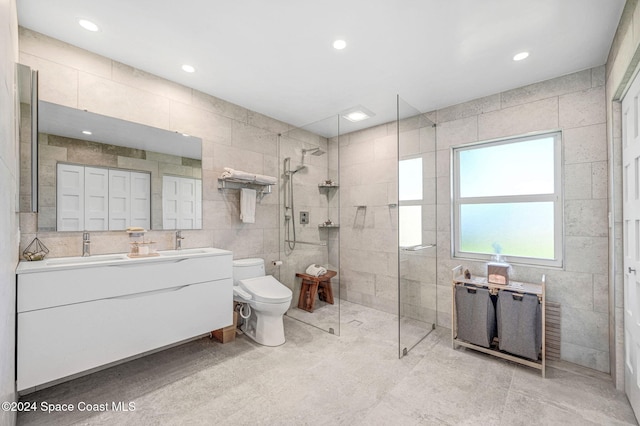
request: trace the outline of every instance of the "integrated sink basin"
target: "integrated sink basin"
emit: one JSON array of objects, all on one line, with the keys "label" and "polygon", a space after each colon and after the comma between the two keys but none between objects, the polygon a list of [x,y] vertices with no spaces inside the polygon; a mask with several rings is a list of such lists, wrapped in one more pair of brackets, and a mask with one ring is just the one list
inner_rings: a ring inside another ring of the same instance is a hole
[{"label": "integrated sink basin", "polygon": [[87,264],[95,263],[110,262],[116,260],[123,260],[127,258],[126,254],[115,254],[111,255],[102,255],[83,257],[51,258],[53,259],[44,260],[44,263],[51,266],[60,265]]},{"label": "integrated sink basin", "polygon": [[211,253],[212,248],[184,248],[186,249],[174,250],[166,250],[158,251],[159,256],[183,256],[197,254]]}]

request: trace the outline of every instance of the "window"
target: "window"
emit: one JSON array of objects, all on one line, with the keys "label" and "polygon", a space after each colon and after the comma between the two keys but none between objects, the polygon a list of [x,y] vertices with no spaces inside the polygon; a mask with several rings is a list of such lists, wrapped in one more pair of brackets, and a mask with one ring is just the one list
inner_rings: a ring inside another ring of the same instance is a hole
[{"label": "window", "polygon": [[549,133],[462,146],[453,148],[453,205],[452,224],[454,257],[489,259],[492,254],[500,253],[506,256],[510,262],[549,266],[562,266],[562,233],[561,132]]},{"label": "window", "polygon": [[422,158],[418,157],[399,161],[399,199],[400,203],[399,212],[399,245],[402,247],[410,247],[422,245],[422,213],[423,183]]}]

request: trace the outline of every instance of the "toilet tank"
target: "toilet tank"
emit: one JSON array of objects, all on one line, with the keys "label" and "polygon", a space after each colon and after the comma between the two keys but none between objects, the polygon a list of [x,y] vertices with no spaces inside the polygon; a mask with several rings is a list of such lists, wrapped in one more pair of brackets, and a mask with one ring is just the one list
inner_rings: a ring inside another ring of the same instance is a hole
[{"label": "toilet tank", "polygon": [[237,285],[238,281],[249,278],[253,278],[263,276],[265,275],[265,266],[263,258],[247,258],[245,259],[239,259],[233,260],[233,276],[234,284]]}]

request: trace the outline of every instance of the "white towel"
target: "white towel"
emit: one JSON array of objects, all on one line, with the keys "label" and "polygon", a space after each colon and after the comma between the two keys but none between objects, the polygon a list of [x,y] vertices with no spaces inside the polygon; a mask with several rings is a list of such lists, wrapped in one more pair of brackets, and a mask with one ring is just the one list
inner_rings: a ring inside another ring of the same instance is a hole
[{"label": "white towel", "polygon": [[255,223],[256,194],[256,190],[245,188],[241,188],[240,205],[240,218],[243,223]]},{"label": "white towel", "polygon": [[220,177],[223,178],[229,178],[251,182],[262,184],[267,184],[271,185],[277,183],[277,178],[270,176],[251,173],[233,169],[231,168],[225,167],[223,172]]},{"label": "white towel", "polygon": [[327,269],[320,265],[316,264],[312,264],[307,267],[307,268],[305,272],[308,276],[309,275],[318,277],[327,273]]}]

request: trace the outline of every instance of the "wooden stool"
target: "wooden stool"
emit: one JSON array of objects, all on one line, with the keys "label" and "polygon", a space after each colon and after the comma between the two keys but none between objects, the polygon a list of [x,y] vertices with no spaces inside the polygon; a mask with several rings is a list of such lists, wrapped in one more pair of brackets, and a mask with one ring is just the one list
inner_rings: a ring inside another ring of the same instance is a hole
[{"label": "wooden stool", "polygon": [[329,270],[323,275],[317,277],[303,273],[296,273],[296,276],[302,278],[300,294],[298,304],[298,308],[309,312],[313,312],[317,293],[321,300],[331,304],[334,304],[333,294],[330,279],[337,275],[337,272]]}]

